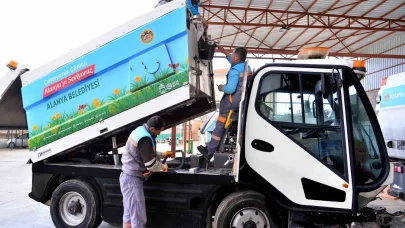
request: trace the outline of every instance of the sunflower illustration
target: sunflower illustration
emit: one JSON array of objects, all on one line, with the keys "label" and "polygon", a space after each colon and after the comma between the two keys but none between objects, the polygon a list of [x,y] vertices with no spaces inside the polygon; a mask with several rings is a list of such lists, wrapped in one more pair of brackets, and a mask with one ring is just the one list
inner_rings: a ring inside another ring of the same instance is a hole
[{"label": "sunflower illustration", "polygon": [[102,104],[100,103],[99,99],[95,98],[92,103],[93,103],[93,106],[97,108],[98,107]]},{"label": "sunflower illustration", "polygon": [[81,115],[85,113],[85,111],[86,110],[82,109],[78,111],[78,114]]},{"label": "sunflower illustration", "polygon": [[186,58],[186,63],[189,64],[189,58]]},{"label": "sunflower illustration", "polygon": [[38,126],[36,125],[34,125],[33,128],[34,131],[37,131],[38,130]]},{"label": "sunflower illustration", "polygon": [[136,76],[135,78],[135,82],[140,82],[141,81],[141,77],[140,76]]},{"label": "sunflower illustration", "polygon": [[120,91],[119,89],[114,89],[114,92],[113,90],[114,95],[119,95]]}]

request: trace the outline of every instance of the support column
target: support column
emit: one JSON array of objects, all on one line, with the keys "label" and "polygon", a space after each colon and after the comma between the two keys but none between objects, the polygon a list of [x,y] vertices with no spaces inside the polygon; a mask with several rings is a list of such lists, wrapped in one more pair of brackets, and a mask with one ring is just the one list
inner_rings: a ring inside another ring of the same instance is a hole
[{"label": "support column", "polygon": [[176,136],[176,126],[174,127],[172,127],[172,132],[171,139],[172,137],[171,142],[171,150],[173,153],[176,149],[176,141],[177,143]]}]

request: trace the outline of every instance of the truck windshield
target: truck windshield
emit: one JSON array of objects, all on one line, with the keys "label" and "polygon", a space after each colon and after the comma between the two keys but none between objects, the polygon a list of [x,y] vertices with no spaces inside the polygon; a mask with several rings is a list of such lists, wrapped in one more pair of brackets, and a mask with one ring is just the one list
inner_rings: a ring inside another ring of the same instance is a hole
[{"label": "truck windshield", "polygon": [[354,146],[355,172],[356,185],[369,185],[377,181],[382,173],[382,165],[381,156],[374,130],[364,105],[357,92],[356,88],[352,84],[349,88],[351,112],[353,140]]}]

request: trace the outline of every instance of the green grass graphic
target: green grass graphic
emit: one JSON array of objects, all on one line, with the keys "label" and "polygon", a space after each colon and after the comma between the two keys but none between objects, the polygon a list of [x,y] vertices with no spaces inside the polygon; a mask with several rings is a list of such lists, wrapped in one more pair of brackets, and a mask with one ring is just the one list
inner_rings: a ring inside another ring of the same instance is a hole
[{"label": "green grass graphic", "polygon": [[[110,96],[104,99],[95,98],[87,103],[85,107],[79,110],[73,110],[69,112],[61,113],[57,113],[44,125],[39,126],[33,125],[36,130],[32,129],[29,133],[30,135],[29,144],[29,149],[31,150],[42,147],[57,140],[97,123],[102,119],[104,120],[129,109],[155,98],[165,93],[181,87],[186,83],[188,83],[188,64],[186,68],[180,65],[181,69],[186,69],[164,79],[132,92],[127,91],[125,87],[122,89],[115,89]],[[173,72],[173,69],[168,69],[158,72],[156,75],[157,80],[165,77]],[[130,89],[142,87],[140,86],[136,87],[132,84],[145,83],[141,80],[136,83],[131,83]]]}]

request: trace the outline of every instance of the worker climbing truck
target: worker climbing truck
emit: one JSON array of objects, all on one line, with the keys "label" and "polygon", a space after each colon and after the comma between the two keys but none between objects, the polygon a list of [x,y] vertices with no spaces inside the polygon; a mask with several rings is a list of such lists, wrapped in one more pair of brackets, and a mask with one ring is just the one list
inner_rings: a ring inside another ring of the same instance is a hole
[{"label": "worker climbing truck", "polygon": [[[392,180],[386,147],[376,116],[360,82],[365,74],[364,62],[325,58],[328,51],[323,48],[314,48],[301,51],[297,60],[263,65],[247,80],[247,69],[240,75],[244,83],[240,108],[229,115],[218,151],[208,165],[199,153],[186,158],[183,153],[176,153],[176,158],[163,161],[170,167],[169,172],[155,172],[144,181],[148,227],[244,227],[288,227],[295,223],[308,228],[325,224],[350,224],[356,221],[376,221],[380,224],[387,224],[391,218],[382,210],[368,205]],[[125,24],[41,67],[30,70],[13,61],[7,66],[11,69],[3,78],[8,84],[1,87],[1,125],[29,129],[30,164],[32,162],[32,187],[29,198],[50,206],[51,217],[56,227],[97,227],[102,221],[117,225],[122,224],[123,206],[119,182],[121,170],[119,148],[124,145],[130,133],[153,115],[161,115],[169,128],[216,110],[212,66],[212,61],[216,43],[210,39],[200,18],[192,17],[183,0],[175,0]]]}]

